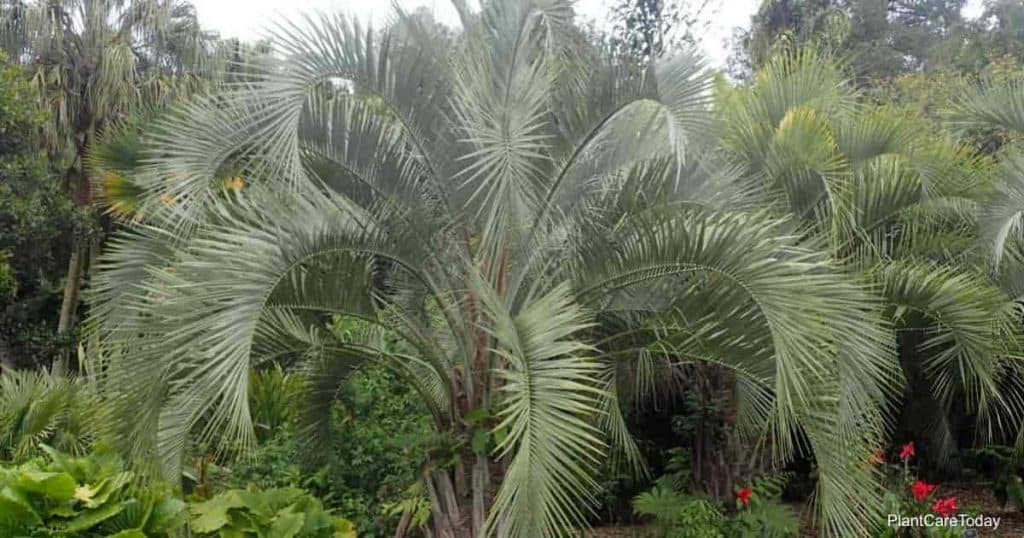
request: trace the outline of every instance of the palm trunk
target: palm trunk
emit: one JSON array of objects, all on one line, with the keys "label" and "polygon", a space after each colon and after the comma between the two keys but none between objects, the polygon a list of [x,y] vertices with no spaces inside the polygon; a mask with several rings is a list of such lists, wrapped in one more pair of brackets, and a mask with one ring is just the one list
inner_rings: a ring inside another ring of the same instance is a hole
[{"label": "palm trunk", "polygon": [[485,455],[477,455],[476,460],[472,468],[472,531],[475,536],[483,536],[483,530],[486,520],[487,514],[486,507],[487,491],[489,483],[489,479],[488,472],[490,463]]},{"label": "palm trunk", "polygon": [[[461,495],[456,492],[454,486],[457,480],[452,474],[455,470],[449,471],[439,470],[429,473],[424,473],[423,477],[432,511],[432,527],[434,535],[440,538],[484,538],[489,505],[494,496],[491,485],[492,465],[498,465],[486,455],[475,455],[473,461],[469,491]],[[491,536],[502,536],[501,528]]]},{"label": "palm trunk", "polygon": [[424,473],[423,478],[430,503],[432,512],[433,527],[438,538],[464,538],[459,527],[460,521],[458,510],[453,511],[445,493],[439,490],[438,486],[442,478],[450,484],[445,471],[435,471],[430,473]]},{"label": "palm trunk", "polygon": [[406,510],[402,515],[394,536],[393,538],[404,538],[407,532],[411,522],[412,515],[413,515],[411,511]]}]

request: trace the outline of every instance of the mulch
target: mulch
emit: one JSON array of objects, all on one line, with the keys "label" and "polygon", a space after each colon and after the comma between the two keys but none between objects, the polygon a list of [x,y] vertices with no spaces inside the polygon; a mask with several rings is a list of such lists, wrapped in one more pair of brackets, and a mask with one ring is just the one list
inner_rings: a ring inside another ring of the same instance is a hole
[{"label": "mulch", "polygon": [[615,527],[607,526],[587,530],[582,534],[582,538],[650,538],[656,536],[650,530],[642,526],[620,527]]},{"label": "mulch", "polygon": [[[986,537],[1024,538],[1024,513],[1009,506],[1002,508],[990,489],[980,484],[942,484],[935,494],[939,497],[955,496],[958,500],[958,504],[963,508],[977,511],[984,515],[1000,518],[1000,524],[997,530],[979,529],[977,536]],[[654,536],[650,529],[642,526],[632,526],[626,527],[606,526],[591,529],[583,532],[581,538],[650,538]],[[817,536],[809,527],[802,534],[806,537]]]},{"label": "mulch", "polygon": [[1000,524],[998,529],[994,531],[981,529],[977,536],[988,537],[1024,537],[1024,513],[1010,506],[1001,507],[991,490],[984,485],[971,484],[949,485],[942,484],[937,490],[937,494],[943,497],[954,496],[958,499],[958,504],[964,508],[976,510],[983,515],[1000,518]]}]

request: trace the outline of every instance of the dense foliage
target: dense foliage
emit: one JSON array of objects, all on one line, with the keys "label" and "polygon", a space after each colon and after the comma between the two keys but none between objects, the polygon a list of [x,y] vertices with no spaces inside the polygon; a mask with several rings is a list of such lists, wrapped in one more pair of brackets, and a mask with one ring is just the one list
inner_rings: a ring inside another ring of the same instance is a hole
[{"label": "dense foliage", "polygon": [[734,74],[743,77],[749,76],[769,60],[780,41],[790,44],[812,44],[848,61],[859,83],[889,79],[907,73],[974,73],[1003,58],[1020,58],[1024,50],[1024,4],[1019,0],[982,0],[980,17],[968,18],[964,16],[966,0],[762,0],[749,28],[739,31],[736,44],[738,48],[730,66]]},{"label": "dense foliage", "polygon": [[25,367],[48,364],[53,355],[67,347],[55,337],[55,317],[59,309],[61,284],[69,235],[86,224],[78,215],[57,177],[52,173],[41,147],[41,128],[47,115],[36,107],[35,97],[21,70],[0,54],[0,231],[0,364],[0,368]]},{"label": "dense foliage", "polygon": [[302,487],[354,522],[362,536],[391,536],[403,510],[390,517],[385,517],[385,507],[422,500],[424,494],[415,492],[419,469],[426,462],[426,443],[429,438],[429,418],[414,393],[393,374],[379,367],[371,367],[358,372],[341,389],[337,401],[330,409],[332,419],[322,453],[312,455],[300,441],[294,421],[302,411],[302,400],[298,396],[281,402],[288,418],[272,430],[272,435],[263,438],[261,424],[268,424],[267,413],[259,411],[289,392],[269,388],[297,382],[301,373],[282,373],[276,369],[253,373],[251,388],[266,387],[267,391],[253,390],[250,397],[258,435],[262,438],[252,455],[230,465],[228,472],[217,478],[228,487],[244,488],[254,485],[264,489],[278,487]]}]

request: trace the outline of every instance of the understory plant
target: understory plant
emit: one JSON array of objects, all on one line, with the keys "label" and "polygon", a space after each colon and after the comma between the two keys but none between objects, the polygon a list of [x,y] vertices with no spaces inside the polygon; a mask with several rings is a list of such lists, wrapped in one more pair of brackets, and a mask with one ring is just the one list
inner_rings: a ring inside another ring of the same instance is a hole
[{"label": "understory plant", "polygon": [[194,504],[189,508],[192,515],[190,529],[194,535],[202,537],[208,536],[258,538],[356,538],[356,533],[351,522],[341,517],[333,516],[324,510],[320,501],[298,488],[279,488],[262,491],[228,490],[200,503]]},{"label": "understory plant", "polygon": [[227,490],[206,500],[195,499],[189,504],[179,498],[170,487],[152,480],[140,480],[137,474],[128,470],[119,455],[108,447],[98,446],[84,456],[72,456],[41,444],[40,451],[46,455],[16,465],[0,466],[0,536],[34,538],[167,538],[187,532],[196,537],[219,536],[262,538],[353,538],[357,535],[351,522],[324,509],[321,502],[302,489],[290,488]]},{"label": "understory plant", "polygon": [[990,483],[993,494],[1002,507],[1008,506],[1024,511],[1024,470],[1019,458],[1012,447],[997,445],[987,445],[971,452],[971,460],[982,474]]},{"label": "understory plant", "polygon": [[50,374],[44,371],[6,370],[0,377],[0,461],[22,462],[42,454],[38,448],[43,442],[58,450],[76,455],[83,455],[88,451],[101,428],[103,401],[91,379],[87,375],[74,378]]},{"label": "understory plant", "polygon": [[143,538],[164,537],[187,523],[186,503],[172,496],[168,488],[158,485],[139,488],[132,485],[133,473],[126,470],[120,457],[109,449],[100,448],[83,457],[69,456],[44,445],[42,449],[46,455],[16,466],[0,467],[0,536],[11,536],[67,538]]},{"label": "understory plant", "polygon": [[[224,461],[218,466],[206,463],[210,485],[204,489],[214,494],[223,489],[257,487],[262,488],[299,487],[315,495],[326,507],[342,514],[356,524],[360,536],[390,538],[402,521],[405,508],[414,509],[409,523],[424,524],[421,506],[426,506],[426,516],[429,520],[429,502],[419,504],[427,495],[418,482],[419,472],[426,459],[426,445],[430,432],[430,419],[417,396],[401,378],[381,366],[369,364],[360,369],[339,390],[332,405],[316,408],[330,414],[332,420],[320,434],[321,453],[310,453],[304,444],[299,419],[307,412],[302,394],[282,399],[280,387],[305,386],[304,370],[283,372],[277,368],[266,368],[252,372],[251,379],[262,390],[250,390],[255,424],[274,424],[271,438],[259,439],[255,450],[232,461]],[[361,324],[349,321],[336,324],[335,329],[342,334]],[[263,418],[272,415],[288,418],[282,420]],[[278,409],[273,414],[256,409]]]},{"label": "understory plant", "polygon": [[773,473],[757,477],[744,484],[737,484],[731,506],[725,506],[703,496],[686,493],[672,487],[670,481],[662,480],[650,490],[639,495],[633,501],[635,513],[651,517],[657,533],[661,538],[782,538],[798,535],[800,518],[791,507],[780,503],[780,497],[788,475],[781,473]]}]

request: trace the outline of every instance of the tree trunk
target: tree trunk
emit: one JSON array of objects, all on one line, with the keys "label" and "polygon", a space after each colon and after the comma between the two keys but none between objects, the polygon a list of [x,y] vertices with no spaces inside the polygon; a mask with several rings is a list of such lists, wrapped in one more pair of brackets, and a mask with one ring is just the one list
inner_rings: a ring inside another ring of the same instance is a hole
[{"label": "tree trunk", "polygon": [[[76,236],[73,241],[68,267],[57,331],[59,336],[66,338],[74,327],[74,319],[81,283],[82,264],[85,257],[82,252],[83,248],[82,240]],[[70,349],[64,349],[53,363],[52,373],[56,375],[63,375],[67,373],[70,360]]]},{"label": "tree trunk", "polygon": [[7,370],[13,371],[16,368],[13,360],[13,354],[9,342],[4,337],[0,336],[0,374]]},{"label": "tree trunk", "polygon": [[[74,327],[76,311],[81,284],[84,263],[86,256],[87,240],[81,230],[76,229],[73,233],[72,242],[57,332],[59,337],[68,337]],[[92,191],[88,176],[84,170],[73,165],[66,172],[68,188],[72,191],[72,198],[77,207],[92,207]],[[53,363],[52,373],[64,376],[68,371],[71,352],[70,348],[65,348]],[[91,136],[84,133],[76,139],[78,166],[82,166],[86,148]]]}]

